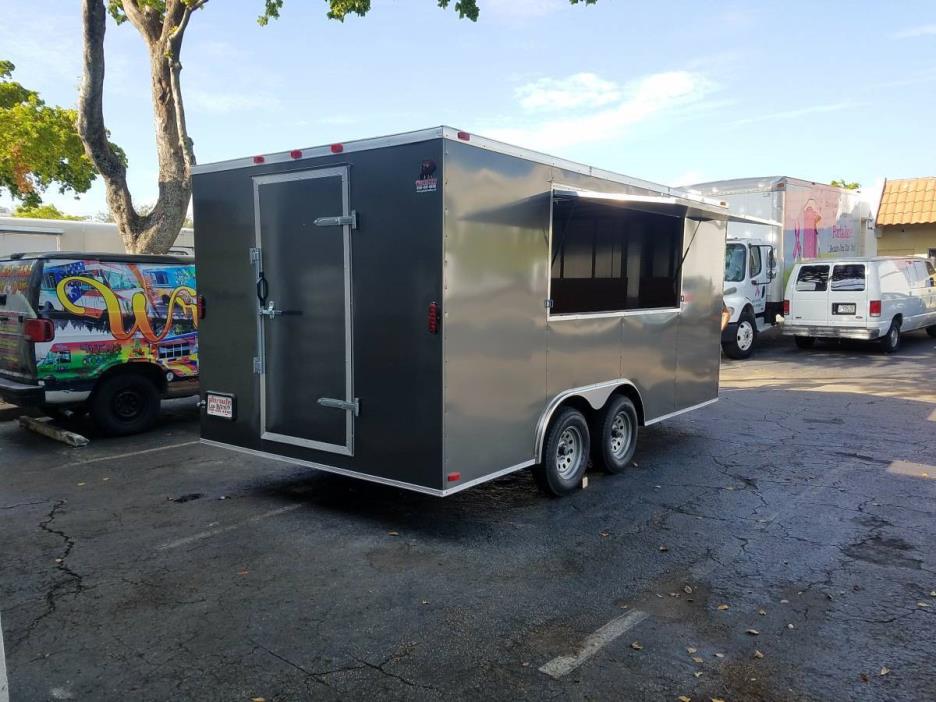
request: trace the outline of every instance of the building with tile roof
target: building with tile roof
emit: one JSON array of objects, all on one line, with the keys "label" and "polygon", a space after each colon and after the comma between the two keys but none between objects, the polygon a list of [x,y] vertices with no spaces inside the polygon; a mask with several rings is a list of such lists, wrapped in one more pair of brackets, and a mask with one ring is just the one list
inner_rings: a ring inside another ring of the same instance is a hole
[{"label": "building with tile roof", "polygon": [[885,182],[877,217],[878,253],[882,255],[923,255],[936,259],[936,177],[921,177],[923,178],[893,179]]}]

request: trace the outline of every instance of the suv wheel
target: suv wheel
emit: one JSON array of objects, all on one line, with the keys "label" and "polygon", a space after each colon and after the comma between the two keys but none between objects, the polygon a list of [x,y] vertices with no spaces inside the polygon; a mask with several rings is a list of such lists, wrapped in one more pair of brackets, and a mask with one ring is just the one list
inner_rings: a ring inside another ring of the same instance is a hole
[{"label": "suv wheel", "polygon": [[93,393],[90,402],[90,413],[95,424],[105,435],[120,436],[145,431],[155,424],[160,409],[160,394],[154,383],[144,375],[137,373],[122,373],[103,379]]}]

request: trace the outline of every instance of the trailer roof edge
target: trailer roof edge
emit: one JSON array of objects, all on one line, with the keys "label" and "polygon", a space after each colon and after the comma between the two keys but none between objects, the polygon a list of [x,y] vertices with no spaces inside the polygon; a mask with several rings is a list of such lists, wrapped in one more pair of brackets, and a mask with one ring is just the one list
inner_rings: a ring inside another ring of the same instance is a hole
[{"label": "trailer roof edge", "polygon": [[[331,155],[420,142],[438,138],[469,144],[476,147],[575,172],[623,184],[668,194],[692,203],[701,203],[727,209],[722,201],[683,189],[633,177],[491,139],[443,125],[442,126],[383,136],[340,142],[341,149],[337,153],[333,148],[336,144],[321,145],[293,151],[285,151],[262,155],[264,165],[277,163],[300,162],[307,159]],[[254,156],[195,165],[191,171],[194,175],[259,166]]]}]

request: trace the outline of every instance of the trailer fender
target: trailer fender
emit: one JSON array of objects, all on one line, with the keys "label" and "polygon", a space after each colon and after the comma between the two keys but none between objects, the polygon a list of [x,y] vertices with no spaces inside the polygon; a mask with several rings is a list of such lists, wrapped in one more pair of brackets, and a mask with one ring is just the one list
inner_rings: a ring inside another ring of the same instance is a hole
[{"label": "trailer fender", "polygon": [[635,403],[642,421],[642,411],[643,403],[638,390],[631,380],[624,378],[570,389],[556,395],[548,404],[540,416],[535,429],[534,450],[534,459],[536,463],[542,462],[542,450],[546,432],[553,415],[559,407],[575,399],[586,402],[591,409],[596,411],[601,409],[613,393],[622,387],[627,388],[627,394],[635,399]]}]

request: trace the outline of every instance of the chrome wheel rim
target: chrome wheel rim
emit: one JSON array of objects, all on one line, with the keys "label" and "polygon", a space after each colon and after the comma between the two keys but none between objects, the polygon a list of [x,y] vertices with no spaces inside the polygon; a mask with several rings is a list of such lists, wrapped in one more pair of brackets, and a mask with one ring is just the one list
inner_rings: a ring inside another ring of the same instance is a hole
[{"label": "chrome wheel rim", "polygon": [[890,343],[893,347],[897,344],[898,338],[898,327],[892,327],[890,333]]},{"label": "chrome wheel rim", "polygon": [[754,333],[752,324],[746,320],[739,323],[737,330],[737,344],[740,349],[744,351],[750,348],[753,342]]},{"label": "chrome wheel rim", "polygon": [[609,447],[612,454],[615,458],[620,459],[626,454],[630,447],[632,439],[632,426],[630,416],[624,412],[619,412],[614,418],[611,427],[609,442]]},{"label": "chrome wheel rim", "polygon": [[582,458],[582,435],[578,428],[570,426],[563,430],[559,438],[556,451],[556,463],[559,476],[566,480],[575,476],[579,469]]}]

